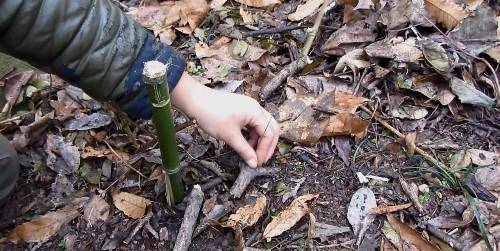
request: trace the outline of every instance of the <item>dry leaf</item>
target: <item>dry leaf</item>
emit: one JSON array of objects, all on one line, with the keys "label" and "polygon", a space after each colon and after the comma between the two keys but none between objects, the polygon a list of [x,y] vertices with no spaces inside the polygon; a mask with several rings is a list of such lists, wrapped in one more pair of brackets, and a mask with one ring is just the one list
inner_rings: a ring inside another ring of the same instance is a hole
[{"label": "dry leaf", "polygon": [[403,190],[407,195],[413,203],[416,208],[419,212],[419,213],[424,214],[425,210],[423,206],[418,198],[418,186],[413,182],[409,183],[404,179],[401,176],[399,180]]},{"label": "dry leaf", "polygon": [[146,208],[151,202],[147,199],[130,193],[124,192],[120,192],[113,195],[113,202],[116,207],[126,215],[134,219],[141,218],[145,213]]},{"label": "dry leaf", "polygon": [[447,105],[451,103],[456,96],[452,93],[447,80],[441,77],[441,75],[436,73],[437,74],[431,74],[413,77],[411,79],[412,84],[413,84],[411,89],[420,93],[432,100],[439,101],[443,105]]},{"label": "dry leaf", "polygon": [[401,237],[405,241],[415,246],[418,250],[435,251],[441,250],[436,246],[425,239],[416,231],[410,227],[406,224],[401,222],[393,216],[389,214],[387,218],[389,222],[395,230]]},{"label": "dry leaf", "polygon": [[353,71],[354,75],[357,75],[358,69],[362,69],[367,67],[371,64],[365,59],[364,53],[365,54],[363,49],[356,49],[347,53],[339,59],[339,60],[336,66],[335,65],[334,73],[339,73],[344,71],[346,67],[348,67]]},{"label": "dry leaf", "polygon": [[372,214],[377,215],[395,212],[398,211],[405,209],[406,209],[412,206],[412,203],[408,203],[404,204],[391,206],[387,205],[380,205],[376,207],[371,209],[370,212]]},{"label": "dry leaf", "polygon": [[377,207],[375,195],[371,189],[364,187],[357,190],[351,198],[347,212],[347,218],[353,229],[354,234],[357,239],[357,245],[359,246],[362,240],[364,235],[376,217],[370,213],[370,210]]},{"label": "dry leaf", "polygon": [[7,236],[7,240],[15,244],[17,244],[22,241],[30,243],[45,242],[58,233],[61,227],[80,215],[78,211],[89,198],[80,198],[75,200],[70,204],[54,212],[50,212],[31,221],[22,224],[13,229]]},{"label": "dry leaf", "polygon": [[493,165],[495,166],[483,167],[481,168],[476,171],[475,176],[477,182],[490,191],[500,192],[500,165]]},{"label": "dry leaf", "polygon": [[364,49],[367,55],[371,57],[389,58],[394,60],[398,62],[402,62],[411,63],[417,64],[423,55],[420,49],[417,47],[415,38],[411,37],[405,40],[403,37],[395,37],[395,38],[378,41],[369,45]]},{"label": "dry leaf", "polygon": [[455,170],[459,170],[468,167],[472,162],[471,157],[469,152],[465,150],[462,150],[452,155],[450,161],[450,168],[454,169]]},{"label": "dry leaf", "polygon": [[297,8],[295,12],[288,15],[288,19],[292,21],[299,21],[307,17],[311,16],[318,11],[324,0],[306,0],[305,4],[300,4]]},{"label": "dry leaf", "polygon": [[405,137],[405,141],[408,155],[411,156],[413,156],[415,152],[415,148],[416,148],[415,142],[417,134],[416,132],[409,132]]},{"label": "dry leaf", "polygon": [[[277,119],[280,123],[281,131],[283,132],[281,136],[289,140],[308,145],[316,143],[322,136],[345,135],[350,135],[360,137],[364,135],[368,122],[353,115],[356,110],[366,99],[362,97],[353,95],[342,91],[335,91],[334,95],[331,93],[325,93],[318,95],[297,95],[295,99],[286,100],[280,108]],[[328,111],[323,118],[317,118],[318,109]],[[335,116],[330,114],[340,113]]]},{"label": "dry leaf", "polygon": [[228,1],[226,0],[212,0],[210,3],[210,8],[213,9],[221,7]]},{"label": "dry leaf", "polygon": [[478,149],[468,149],[467,151],[469,154],[471,158],[472,163],[477,165],[480,166],[487,166],[496,164],[500,163],[500,156],[498,153],[494,152],[486,151]]},{"label": "dry leaf", "polygon": [[98,195],[94,195],[87,205],[85,205],[84,210],[84,215],[83,213],[84,218],[89,224],[91,226],[96,225],[96,223],[101,222],[105,222],[109,219],[110,215],[109,216],[110,207],[108,203],[100,196]]},{"label": "dry leaf", "polygon": [[308,230],[307,234],[308,238],[313,238],[316,234],[316,218],[313,213],[309,213],[309,219]]},{"label": "dry leaf", "polygon": [[366,43],[375,41],[377,36],[374,24],[376,20],[374,21],[375,15],[371,15],[374,16],[367,19],[357,21],[346,24],[332,34],[328,40],[322,45],[321,50],[326,53],[330,55],[341,56],[354,49],[358,46],[360,46]]},{"label": "dry leaf", "polygon": [[420,107],[409,105],[402,105],[404,106],[399,106],[394,108],[390,110],[390,114],[394,117],[404,119],[409,118],[407,119],[418,120],[424,118],[428,113],[427,109]]},{"label": "dry leaf", "polygon": [[159,4],[154,4],[131,9],[129,13],[134,19],[146,28],[153,30],[156,35],[159,35],[163,32],[165,32],[164,37],[169,41],[172,37],[171,30],[173,27],[178,28],[179,31],[190,34],[202,22],[210,8],[206,0],[181,0],[179,1],[173,1],[163,2]]},{"label": "dry leaf", "polygon": [[437,20],[439,22],[448,29],[454,28],[467,14],[465,10],[452,0],[425,0],[425,8],[430,16],[435,17]]},{"label": "dry leaf", "polygon": [[245,5],[253,7],[267,7],[282,3],[279,1],[281,0],[237,0],[235,1]]},{"label": "dry leaf", "polygon": [[254,202],[243,207],[238,209],[235,213],[229,216],[229,218],[225,224],[226,227],[230,227],[234,229],[240,228],[242,230],[253,225],[258,221],[267,205],[267,198],[263,195],[259,195]]},{"label": "dry leaf", "polygon": [[387,26],[388,29],[392,30],[405,27],[408,23],[417,24],[424,26],[432,26],[428,22],[423,16],[423,15],[427,16],[423,0],[388,0],[383,10],[382,8],[380,19],[379,22]]},{"label": "dry leaf", "polygon": [[314,194],[307,194],[301,196],[297,198],[284,210],[267,225],[265,229],[263,234],[263,238],[270,238],[278,236],[295,225],[303,216],[309,212],[309,208],[306,202],[316,198],[320,195]]},{"label": "dry leaf", "polygon": [[39,137],[43,133],[44,133],[47,128],[54,117],[54,112],[51,112],[41,117],[37,115],[34,122],[32,124],[25,126],[21,126],[19,130],[14,134],[14,137],[11,143],[18,152],[27,146],[33,141]]},{"label": "dry leaf", "polygon": [[471,84],[467,83],[460,79],[456,77],[452,77],[450,85],[452,91],[459,99],[461,103],[476,105],[486,107],[490,107],[494,105],[495,100],[489,97],[485,94],[477,89]]}]

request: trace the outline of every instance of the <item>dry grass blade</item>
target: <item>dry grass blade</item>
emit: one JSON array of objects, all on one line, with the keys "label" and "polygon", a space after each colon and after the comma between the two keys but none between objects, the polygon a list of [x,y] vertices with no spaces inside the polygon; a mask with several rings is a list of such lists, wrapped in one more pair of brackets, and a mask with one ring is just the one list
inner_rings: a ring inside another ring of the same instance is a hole
[{"label": "dry grass blade", "polygon": [[387,205],[381,205],[371,209],[370,212],[372,214],[377,215],[395,212],[398,211],[408,208],[412,206],[412,203],[408,203],[404,204],[391,206]]},{"label": "dry grass blade", "polygon": [[442,23],[447,29],[451,29],[455,27],[466,15],[466,11],[457,4],[452,0],[425,0],[425,6],[428,13],[432,16],[436,18],[438,22]]}]

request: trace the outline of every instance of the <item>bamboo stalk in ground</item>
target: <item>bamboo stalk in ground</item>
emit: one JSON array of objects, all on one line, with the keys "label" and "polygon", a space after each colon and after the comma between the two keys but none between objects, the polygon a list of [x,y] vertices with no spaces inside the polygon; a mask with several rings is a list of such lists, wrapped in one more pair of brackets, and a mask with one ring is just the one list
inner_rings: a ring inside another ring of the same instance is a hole
[{"label": "bamboo stalk in ground", "polygon": [[143,74],[144,80],[152,106],[153,119],[156,129],[162,160],[163,168],[166,173],[166,191],[167,203],[171,206],[182,201],[184,196],[184,192],[182,180],[180,173],[180,162],[176,144],[174,126],[169,93],[166,81],[167,66],[162,63],[157,61],[150,61],[145,63]]}]

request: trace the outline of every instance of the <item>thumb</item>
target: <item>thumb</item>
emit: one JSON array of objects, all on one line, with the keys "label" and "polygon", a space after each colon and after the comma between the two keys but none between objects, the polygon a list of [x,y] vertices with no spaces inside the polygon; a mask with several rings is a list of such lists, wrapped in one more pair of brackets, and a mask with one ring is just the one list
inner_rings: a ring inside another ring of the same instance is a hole
[{"label": "thumb", "polygon": [[226,143],[230,146],[243,158],[247,165],[253,168],[257,167],[257,155],[255,151],[248,142],[243,136],[240,131],[236,131],[236,133],[230,133],[231,136],[226,140]]}]

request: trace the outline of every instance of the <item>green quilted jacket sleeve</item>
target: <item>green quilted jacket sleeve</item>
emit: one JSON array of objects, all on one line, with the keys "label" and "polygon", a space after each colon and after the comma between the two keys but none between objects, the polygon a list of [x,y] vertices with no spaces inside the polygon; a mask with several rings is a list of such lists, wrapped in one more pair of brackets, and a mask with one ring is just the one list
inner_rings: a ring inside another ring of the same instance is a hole
[{"label": "green quilted jacket sleeve", "polygon": [[146,118],[150,116],[150,109],[146,91],[141,76],[144,62],[154,59],[161,61],[170,65],[167,77],[170,88],[174,88],[184,69],[184,61],[181,55],[171,47],[161,43],[154,38],[151,33],[127,16],[116,6],[108,0],[2,0],[0,4],[0,51],[21,59],[45,71],[56,74],[73,84],[81,88],[91,96],[99,100],[111,100],[115,102],[131,115]]}]

